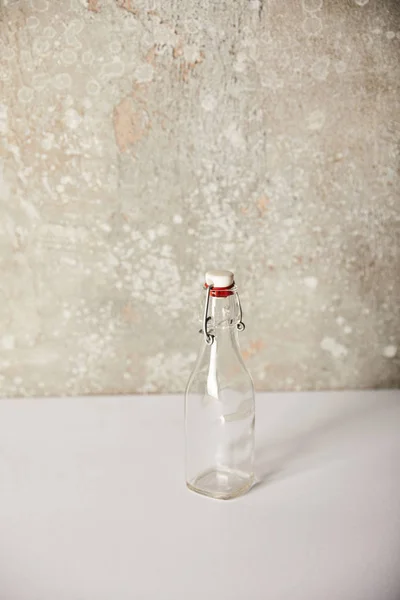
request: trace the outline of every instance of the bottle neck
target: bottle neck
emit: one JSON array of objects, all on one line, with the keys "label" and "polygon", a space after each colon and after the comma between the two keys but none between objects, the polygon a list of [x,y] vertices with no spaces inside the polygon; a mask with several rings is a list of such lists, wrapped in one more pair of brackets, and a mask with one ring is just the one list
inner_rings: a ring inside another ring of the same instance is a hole
[{"label": "bottle neck", "polygon": [[219,385],[216,375],[217,371],[227,381],[232,381],[246,369],[239,348],[239,338],[238,333],[244,329],[240,300],[235,287],[229,289],[230,293],[226,295],[209,295],[204,308],[204,315],[207,315],[206,334],[204,336],[204,316],[202,333],[205,342],[202,346],[200,362],[205,360],[208,365],[208,395],[216,395],[209,391]]},{"label": "bottle neck", "polygon": [[214,335],[229,337],[232,333],[236,333],[238,324],[241,322],[241,311],[237,291],[233,289],[230,294],[224,297],[222,296],[210,296],[209,303],[208,318],[208,331]]},{"label": "bottle neck", "polygon": [[[241,312],[237,294],[223,298],[219,297],[213,298],[209,312],[209,320],[208,331],[213,340],[210,345],[204,344],[203,350],[209,358],[210,369],[208,379],[208,385],[211,381],[215,386],[217,381],[215,373],[218,371],[221,377],[224,376],[226,380],[232,381],[241,373],[244,366],[240,351],[238,326],[241,321]],[[209,390],[214,388],[209,386]]]}]

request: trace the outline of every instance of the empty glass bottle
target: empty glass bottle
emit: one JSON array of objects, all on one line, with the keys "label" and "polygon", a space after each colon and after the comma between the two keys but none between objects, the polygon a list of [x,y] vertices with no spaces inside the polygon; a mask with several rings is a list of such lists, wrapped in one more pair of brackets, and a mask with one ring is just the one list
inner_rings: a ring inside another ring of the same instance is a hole
[{"label": "empty glass bottle", "polygon": [[254,456],[254,429],[255,407],[253,383],[241,357],[238,340],[238,332],[244,329],[240,301],[231,271],[207,271],[205,284],[206,296],[203,316],[202,343],[196,363],[187,385],[185,396],[186,460],[186,479],[189,489],[214,498],[229,499],[244,493],[252,486],[254,476],[253,468]]}]

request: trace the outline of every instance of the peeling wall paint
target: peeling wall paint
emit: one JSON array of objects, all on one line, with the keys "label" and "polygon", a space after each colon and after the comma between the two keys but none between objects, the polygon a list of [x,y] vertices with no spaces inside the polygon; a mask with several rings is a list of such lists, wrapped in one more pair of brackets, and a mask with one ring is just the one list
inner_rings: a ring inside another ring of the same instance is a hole
[{"label": "peeling wall paint", "polygon": [[0,0],[0,392],[2,396],[182,391],[200,342],[196,318],[203,272],[212,266],[235,269],[248,325],[242,336],[243,351],[258,389],[307,389],[399,386],[400,382],[400,217],[399,184],[400,118],[400,5],[394,0],[260,0],[220,2],[136,0]]}]

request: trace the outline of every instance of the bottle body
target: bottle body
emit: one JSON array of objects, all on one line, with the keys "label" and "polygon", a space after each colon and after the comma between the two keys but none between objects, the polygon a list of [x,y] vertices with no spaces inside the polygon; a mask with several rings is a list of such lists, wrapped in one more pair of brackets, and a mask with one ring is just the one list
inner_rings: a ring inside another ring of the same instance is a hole
[{"label": "bottle body", "polygon": [[252,485],[254,478],[254,436],[255,404],[253,383],[240,354],[237,327],[240,320],[236,289],[228,297],[210,297],[209,331],[213,342],[209,344],[202,341],[196,365],[189,379],[185,395],[186,463],[186,478],[187,486],[194,491],[216,498],[226,499],[237,496],[247,491]]}]

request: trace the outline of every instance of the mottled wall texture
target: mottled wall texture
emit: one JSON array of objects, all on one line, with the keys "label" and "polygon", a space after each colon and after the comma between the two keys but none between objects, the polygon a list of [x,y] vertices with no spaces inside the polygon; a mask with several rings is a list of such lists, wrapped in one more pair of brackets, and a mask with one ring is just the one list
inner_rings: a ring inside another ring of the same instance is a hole
[{"label": "mottled wall texture", "polygon": [[201,339],[195,317],[205,268],[232,268],[240,285],[247,329],[241,336],[243,352],[258,389],[291,389],[389,387],[400,385],[400,211],[399,188],[400,111],[400,2],[389,0],[0,0],[0,391],[2,396],[182,391]]}]

